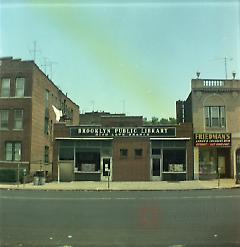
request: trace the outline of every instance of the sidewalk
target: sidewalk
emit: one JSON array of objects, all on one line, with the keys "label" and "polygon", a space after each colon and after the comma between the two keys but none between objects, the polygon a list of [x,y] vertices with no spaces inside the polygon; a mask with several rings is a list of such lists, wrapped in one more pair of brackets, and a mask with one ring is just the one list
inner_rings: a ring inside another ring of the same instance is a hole
[{"label": "sidewalk", "polygon": [[163,181],[139,182],[111,182],[108,189],[108,182],[96,182],[86,181],[62,182],[55,182],[47,183],[43,185],[33,185],[33,183],[23,184],[18,185],[16,184],[0,184],[0,189],[29,190],[57,190],[62,191],[66,190],[93,191],[104,191],[108,190],[115,191],[129,191],[127,190],[136,191],[141,191],[175,190],[194,190],[217,189],[221,189],[240,188],[240,184],[235,184],[235,179],[221,179],[219,188],[218,186],[218,180],[212,180],[204,181],[196,180],[192,181],[170,182]]}]

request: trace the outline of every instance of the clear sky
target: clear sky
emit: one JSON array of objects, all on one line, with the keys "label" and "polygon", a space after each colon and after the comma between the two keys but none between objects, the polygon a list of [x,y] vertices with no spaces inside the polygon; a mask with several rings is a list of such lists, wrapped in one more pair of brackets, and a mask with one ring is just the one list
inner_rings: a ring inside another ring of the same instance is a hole
[{"label": "clear sky", "polygon": [[[196,71],[201,71],[201,78],[225,79],[224,57],[227,57],[227,71],[230,79],[233,70],[237,72],[237,77],[240,78],[240,0],[234,0],[175,0],[171,1],[151,0],[88,0],[83,1],[13,0],[0,0],[0,57],[9,56],[26,60],[33,60],[33,41],[37,43],[36,62],[41,69],[51,76],[54,83],[80,106],[81,111],[85,112],[94,110],[116,112],[124,112],[130,115],[142,115],[149,118],[153,116],[160,117],[175,117],[175,100],[184,99],[189,95],[191,79],[196,77]],[[50,67],[42,66],[47,62],[52,62],[52,74]]]}]

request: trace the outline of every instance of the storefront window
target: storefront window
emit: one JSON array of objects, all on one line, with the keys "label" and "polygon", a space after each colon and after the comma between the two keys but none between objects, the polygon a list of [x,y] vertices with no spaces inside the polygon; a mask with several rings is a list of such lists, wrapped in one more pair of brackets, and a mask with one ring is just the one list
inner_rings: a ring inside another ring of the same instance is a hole
[{"label": "storefront window", "polygon": [[59,149],[59,160],[74,160],[74,149],[73,147],[61,146]]},{"label": "storefront window", "polygon": [[199,163],[200,175],[213,175],[217,173],[217,149],[213,148],[211,149],[200,149],[199,156]]},{"label": "storefront window", "polygon": [[184,149],[172,149],[170,150],[163,150],[163,172],[185,172],[186,170],[186,150]]}]

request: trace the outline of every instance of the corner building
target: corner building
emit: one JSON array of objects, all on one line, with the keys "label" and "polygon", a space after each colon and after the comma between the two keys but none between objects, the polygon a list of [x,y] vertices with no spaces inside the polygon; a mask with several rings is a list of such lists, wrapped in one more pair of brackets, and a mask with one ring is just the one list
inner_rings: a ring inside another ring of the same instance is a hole
[{"label": "corner building", "polygon": [[55,122],[59,121],[60,116],[71,124],[79,124],[79,107],[66,96],[39,68],[33,61],[24,61],[10,57],[0,58],[0,169],[16,168],[19,164],[21,168],[25,168],[31,176],[37,170],[41,169],[46,171],[47,175],[52,176],[52,161],[53,139],[53,126]]},{"label": "corner building", "polygon": [[[169,181],[186,180],[193,179],[192,135],[192,124],[185,124],[169,126],[144,126],[138,117],[120,116],[103,116],[104,125],[86,125],[72,126],[61,123],[55,124],[54,131],[54,160],[53,165],[54,179],[61,181],[106,181],[109,179],[113,181],[160,181],[165,180]],[[115,118],[121,118],[118,123]],[[134,125],[134,119],[137,120]]]},{"label": "corner building", "polygon": [[194,154],[194,179],[211,179],[219,177],[224,178],[235,178],[240,172],[240,81],[235,79],[235,74],[233,79],[224,80],[216,79],[193,79],[191,86],[192,90],[188,98],[185,102],[181,101],[177,101],[177,117],[180,122],[193,122]]}]

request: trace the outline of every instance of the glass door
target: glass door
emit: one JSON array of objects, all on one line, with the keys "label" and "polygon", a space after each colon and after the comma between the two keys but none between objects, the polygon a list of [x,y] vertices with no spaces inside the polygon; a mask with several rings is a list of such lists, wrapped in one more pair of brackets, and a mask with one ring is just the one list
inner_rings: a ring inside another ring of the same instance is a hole
[{"label": "glass door", "polygon": [[161,156],[156,156],[158,157],[152,157],[151,168],[151,172],[152,180],[154,181],[158,181],[162,180],[162,167],[161,165],[162,161],[161,160]]}]

